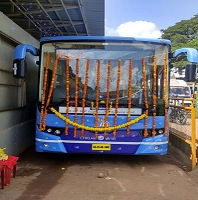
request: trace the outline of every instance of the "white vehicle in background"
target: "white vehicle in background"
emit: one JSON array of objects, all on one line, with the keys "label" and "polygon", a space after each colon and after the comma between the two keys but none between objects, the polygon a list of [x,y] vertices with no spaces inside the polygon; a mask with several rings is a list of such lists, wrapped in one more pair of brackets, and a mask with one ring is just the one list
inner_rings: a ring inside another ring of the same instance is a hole
[{"label": "white vehicle in background", "polygon": [[[170,98],[191,98],[192,96],[190,87],[189,87],[185,81],[176,79],[170,79]],[[189,101],[185,100],[184,103],[185,106],[189,106],[191,105],[191,101]],[[182,100],[178,100],[178,103],[181,104],[182,104]]]},{"label": "white vehicle in background", "polygon": [[[185,107],[190,107],[191,105],[191,101],[185,100],[184,101],[181,99],[186,98],[191,98],[191,90],[190,88],[185,81],[176,79],[170,79],[170,102],[169,100],[170,105],[176,103],[176,106],[182,106],[182,104],[183,102]],[[185,109],[183,109],[172,107],[171,109],[170,118],[170,122],[176,123],[180,125],[185,125],[187,120],[187,113]],[[171,98],[178,98],[178,100],[171,100]]]}]

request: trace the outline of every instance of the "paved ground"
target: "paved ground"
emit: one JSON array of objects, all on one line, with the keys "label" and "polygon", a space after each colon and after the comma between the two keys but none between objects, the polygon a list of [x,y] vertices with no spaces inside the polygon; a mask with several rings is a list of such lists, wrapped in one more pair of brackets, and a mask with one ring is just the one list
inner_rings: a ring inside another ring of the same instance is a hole
[{"label": "paved ground", "polygon": [[[171,123],[169,124],[172,131],[178,134],[187,139],[191,139],[191,120],[188,116],[187,123],[186,121],[185,125],[179,125],[175,123]],[[198,141],[198,119],[196,119],[196,138]]]},{"label": "paved ground", "polygon": [[[164,156],[128,156],[106,155],[69,155],[43,154],[35,153],[33,149],[29,149],[21,155],[16,178],[11,180],[11,186],[6,186],[5,190],[0,190],[0,200],[75,200],[152,200],[198,200],[198,179],[192,179],[191,175],[178,166],[178,162],[170,155]],[[98,178],[97,176],[100,171],[106,176],[103,178]],[[195,177],[198,173],[194,172],[193,177]],[[105,178],[109,175],[109,179]]]}]

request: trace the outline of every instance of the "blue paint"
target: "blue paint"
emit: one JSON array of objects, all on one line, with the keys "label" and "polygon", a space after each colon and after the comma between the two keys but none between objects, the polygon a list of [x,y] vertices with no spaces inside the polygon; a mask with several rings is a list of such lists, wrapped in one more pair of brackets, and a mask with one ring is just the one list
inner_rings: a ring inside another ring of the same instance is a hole
[{"label": "blue paint", "polygon": [[64,144],[66,147],[68,151],[68,153],[77,153],[94,154],[127,154],[131,155],[135,154],[136,151],[139,145],[135,145],[117,144],[111,144],[111,150],[109,151],[93,151],[92,149],[92,145],[90,144]]},{"label": "blue paint", "polygon": [[40,40],[40,42],[45,42],[62,41],[77,40],[81,41],[88,40],[99,41],[103,40],[114,41],[118,41],[141,42],[146,42],[162,44],[167,45],[171,45],[171,41],[170,40],[160,39],[143,38],[133,37],[125,37],[101,36],[57,36],[55,37],[42,37]]},{"label": "blue paint", "polygon": [[[149,155],[156,154],[163,155],[167,154],[168,148],[168,143],[166,144],[159,144],[161,145],[155,144],[149,145],[141,144],[138,148],[135,154],[138,155]],[[158,135],[154,137],[145,138],[141,141],[144,142],[167,142],[168,140],[168,136],[166,136],[163,134],[159,135]],[[154,147],[156,146],[159,146],[159,149],[156,150]]]},{"label": "blue paint", "polygon": [[[95,132],[87,131],[85,131],[85,136],[83,137],[81,137],[81,129],[77,130],[77,136],[75,138],[73,137],[74,133],[74,131],[73,129],[69,129],[69,133],[67,137],[64,132],[61,137],[62,140],[81,140],[90,141],[90,140],[94,142],[95,141],[102,141],[109,142],[107,141],[125,142],[138,142],[142,141],[142,138],[138,131],[132,131],[128,134],[130,135],[126,135],[126,132],[124,131],[117,130],[116,137],[115,139],[112,134],[113,133],[107,133],[107,134],[106,138],[103,137],[104,133],[103,132],[99,132],[98,134],[99,138],[97,139],[95,139]],[[88,138],[90,139],[87,139]]]},{"label": "blue paint", "polygon": [[[49,114],[48,113],[46,122],[47,126],[56,127],[60,127],[64,128],[65,126],[65,121],[61,119],[54,114]],[[87,126],[94,127],[95,125],[95,119],[93,115],[85,115],[85,125]],[[144,124],[145,124],[144,118],[138,122],[130,126],[130,129],[133,130],[140,130],[145,128]],[[156,129],[160,129],[164,128],[164,124],[165,118],[164,116],[156,116]],[[118,117],[117,124],[120,125],[127,122],[127,115],[123,116],[118,115]],[[148,124],[147,128],[150,129],[152,129],[153,123],[153,118],[154,117],[150,116],[148,118]],[[108,121],[110,124],[110,126],[114,126],[114,115],[109,115],[108,117]],[[38,126],[40,122],[40,113],[37,109],[37,120],[36,122]],[[78,115],[78,123],[81,124],[82,122],[82,115]],[[69,118],[70,120],[74,121],[74,115],[70,113]],[[131,120],[136,118],[140,116],[131,116]],[[100,119],[104,118],[104,115],[99,115],[99,119]],[[75,128],[71,125],[69,125],[69,128],[71,129]],[[119,130],[125,130],[128,128],[123,128]]]},{"label": "blue paint", "polygon": [[[106,154],[114,154],[147,155],[152,155],[156,154],[163,155],[167,154],[168,146],[168,136],[164,136],[164,134],[159,135],[152,137],[142,139],[138,131],[131,131],[129,135],[126,135],[126,132],[118,131],[114,141],[112,135],[107,135],[107,137],[102,139],[96,140],[94,136],[90,137],[90,140],[86,139],[90,134],[85,133],[86,137],[82,138],[81,135],[81,130],[77,131],[77,137],[73,139],[73,130],[69,130],[69,135],[67,136],[63,133],[61,137],[56,136],[43,132],[39,132],[37,125],[36,140],[36,152],[48,152],[67,153],[71,153]],[[92,144],[96,144],[98,141],[102,144],[111,144],[111,151],[92,151]],[[49,146],[45,148],[44,144],[48,144]],[[157,145],[160,149],[154,149]],[[128,144],[127,142],[135,143],[133,144]],[[147,143],[145,144],[137,144],[139,143]],[[116,144],[120,142],[123,144]],[[163,144],[157,144],[161,142]],[[45,141],[38,141],[43,140]]]},{"label": "blue paint", "polygon": [[[36,144],[36,151],[39,152],[46,152],[63,153],[67,153],[67,152],[63,144],[64,143],[52,143],[36,141],[35,146]],[[60,140],[61,138],[57,136],[48,134],[44,132],[40,132],[38,128],[38,126],[36,126],[36,138],[40,139],[49,140]],[[46,144],[50,146],[46,147],[43,145]]]},{"label": "blue paint", "polygon": [[[99,141],[102,143],[111,142],[141,142],[142,138],[138,131],[131,131],[129,135],[126,134],[126,131],[120,131],[122,130],[117,131],[116,136],[116,138],[113,137],[112,132],[111,133],[107,133],[107,135],[104,139],[104,133],[99,133],[98,138],[99,139],[95,139],[95,132],[85,131],[85,137],[81,137],[81,130],[77,130],[77,137],[75,138],[73,137],[74,133],[74,129],[69,129],[69,133],[67,137],[64,133],[63,133],[61,137],[62,140],[79,141],[91,141],[94,145],[94,142]],[[111,151],[102,151],[104,152],[98,151],[92,151],[92,145],[90,144],[74,144],[64,143],[65,148],[66,148],[68,153],[93,153],[122,154],[135,154],[136,151],[139,146],[140,145],[131,145],[115,144],[111,145]]]},{"label": "blue paint", "polygon": [[[38,130],[40,115],[39,111],[37,109],[37,122],[36,139],[37,137],[36,146],[36,151],[41,152],[51,152],[72,153],[76,153],[107,154],[129,154],[131,155],[136,154],[140,155],[145,154],[158,154],[163,155],[167,153],[167,144],[160,144],[157,150],[154,147],[159,144],[139,144],[142,142],[152,143],[161,142],[168,142],[168,137],[163,134],[154,137],[142,138],[142,137],[139,131],[144,129],[144,120],[132,125],[131,126],[129,135],[126,134],[126,128],[117,130],[116,136],[114,139],[112,132],[107,132],[107,135],[104,139],[103,132],[99,134],[98,139],[95,139],[95,132],[85,131],[84,137],[81,137],[81,129],[77,129],[77,137],[75,138],[73,137],[74,133],[74,129],[73,126],[69,126],[69,133],[67,137],[63,130],[61,137],[60,137],[43,132],[41,132]],[[53,114],[47,114],[47,126],[61,128],[65,128],[65,121],[64,121]],[[103,144],[107,143],[111,143],[111,151],[92,151],[92,144],[100,142]],[[156,129],[163,129],[165,120],[164,116],[156,116]],[[85,125],[94,126],[94,116],[90,115],[85,115],[85,121],[88,120],[90,121]],[[118,120],[119,124],[125,123],[127,119],[126,116],[118,116]],[[151,116],[149,116],[148,123],[148,128],[152,130],[152,124],[153,120]],[[114,121],[114,116],[109,116],[108,122],[112,125]],[[78,123],[81,123],[82,117],[81,114],[78,118]],[[70,115],[70,119],[74,121],[74,115]],[[49,144],[49,147],[44,147],[44,144]],[[121,142],[126,144],[117,144],[117,142]],[[127,142],[134,143],[138,144],[127,144]],[[136,116],[132,116],[131,119],[138,117]],[[38,141],[38,139],[46,140],[44,141]],[[53,140],[48,142],[47,140]]]},{"label": "blue paint", "polygon": [[38,56],[37,53],[37,49],[34,47],[30,45],[26,44],[20,44],[22,45],[18,45],[15,49],[15,53],[14,58],[17,59],[24,59],[26,56],[26,52],[30,52],[32,55],[37,56]]},{"label": "blue paint", "polygon": [[198,61],[198,51],[196,49],[192,48],[180,48],[182,49],[177,49],[174,54],[175,57],[179,55],[179,54],[186,53],[187,55],[187,60],[192,63],[197,63]]}]

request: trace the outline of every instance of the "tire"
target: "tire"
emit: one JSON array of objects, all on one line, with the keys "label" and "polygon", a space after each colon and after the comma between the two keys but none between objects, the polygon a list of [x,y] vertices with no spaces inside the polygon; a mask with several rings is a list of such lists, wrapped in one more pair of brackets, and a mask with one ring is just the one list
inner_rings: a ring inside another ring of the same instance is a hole
[{"label": "tire", "polygon": [[176,123],[180,125],[185,125],[187,120],[187,119],[186,115],[180,113],[180,115],[179,113],[176,117]]}]

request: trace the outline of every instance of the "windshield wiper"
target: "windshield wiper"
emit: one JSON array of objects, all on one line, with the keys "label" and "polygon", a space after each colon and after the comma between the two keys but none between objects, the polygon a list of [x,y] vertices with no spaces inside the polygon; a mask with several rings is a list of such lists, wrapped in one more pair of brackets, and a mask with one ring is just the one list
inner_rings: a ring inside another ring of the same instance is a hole
[{"label": "windshield wiper", "polygon": [[[50,103],[50,106],[54,106],[52,107],[59,106],[61,104],[65,103],[66,102],[66,98],[61,98],[59,99],[64,99],[58,102],[56,102],[52,103],[54,102]],[[74,101],[76,100],[73,98],[69,100],[71,101],[69,102]],[[81,101],[82,99],[83,98],[78,98],[78,104],[80,99]]]},{"label": "windshield wiper", "polygon": [[50,103],[50,106],[55,107],[61,104],[66,102],[66,98],[61,101],[56,103]]}]

